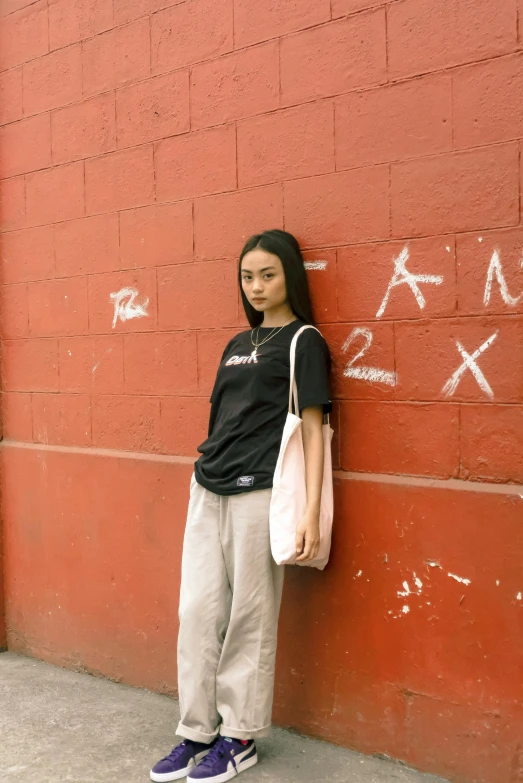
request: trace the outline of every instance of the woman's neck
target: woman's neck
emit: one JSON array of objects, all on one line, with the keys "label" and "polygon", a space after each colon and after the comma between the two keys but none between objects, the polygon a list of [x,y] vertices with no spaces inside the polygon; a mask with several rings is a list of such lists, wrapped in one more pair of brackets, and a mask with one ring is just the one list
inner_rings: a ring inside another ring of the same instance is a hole
[{"label": "woman's neck", "polygon": [[274,312],[266,311],[264,314],[264,321],[259,325],[263,328],[272,328],[281,327],[297,319],[297,317],[293,312],[288,309],[283,311],[281,310]]}]

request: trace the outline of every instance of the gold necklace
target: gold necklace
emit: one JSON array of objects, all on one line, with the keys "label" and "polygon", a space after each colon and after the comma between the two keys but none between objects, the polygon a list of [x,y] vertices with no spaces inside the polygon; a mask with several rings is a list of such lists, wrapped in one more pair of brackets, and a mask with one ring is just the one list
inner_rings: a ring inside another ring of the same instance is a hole
[{"label": "gold necklace", "polygon": [[[271,333],[265,338],[260,342],[254,342],[253,338],[254,328],[251,332],[251,342],[255,347],[251,354],[252,357],[256,357],[257,355],[258,348],[266,342],[272,337],[280,331],[287,325],[292,322],[296,318],[292,318],[280,327],[274,327]],[[257,336],[258,336],[260,325],[256,328],[258,329]],[[278,331],[274,332],[276,328]]]}]

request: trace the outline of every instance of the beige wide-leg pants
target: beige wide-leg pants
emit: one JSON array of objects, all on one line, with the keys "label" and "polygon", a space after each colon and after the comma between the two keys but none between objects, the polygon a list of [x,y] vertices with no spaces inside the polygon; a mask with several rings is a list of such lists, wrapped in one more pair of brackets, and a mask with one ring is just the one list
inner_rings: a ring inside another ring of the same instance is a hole
[{"label": "beige wide-leg pants", "polygon": [[183,547],[179,614],[180,624],[178,643],[178,685],[181,718],[176,731],[179,736],[199,742],[211,742],[218,733],[240,739],[266,736],[270,731],[273,697],[278,618],[284,579],[284,567],[276,564],[271,554],[269,534],[269,506],[272,489],[255,490],[229,496],[220,496],[199,485],[192,473],[190,495]]}]

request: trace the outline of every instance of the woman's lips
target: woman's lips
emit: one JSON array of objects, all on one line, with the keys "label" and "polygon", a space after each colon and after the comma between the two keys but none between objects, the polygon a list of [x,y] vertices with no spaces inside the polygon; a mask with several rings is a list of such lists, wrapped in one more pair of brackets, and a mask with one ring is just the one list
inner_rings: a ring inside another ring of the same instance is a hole
[{"label": "woman's lips", "polygon": [[251,301],[257,302],[261,302],[266,300],[263,298],[253,298],[253,300]]}]

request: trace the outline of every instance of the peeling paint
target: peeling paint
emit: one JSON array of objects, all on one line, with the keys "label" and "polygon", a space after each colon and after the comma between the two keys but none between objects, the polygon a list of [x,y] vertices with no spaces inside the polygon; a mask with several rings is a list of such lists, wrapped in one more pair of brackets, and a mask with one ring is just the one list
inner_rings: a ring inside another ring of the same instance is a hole
[{"label": "peeling paint", "polygon": [[469,585],[471,583],[471,579],[463,578],[449,572],[448,571],[448,575],[452,578],[459,582]]}]

